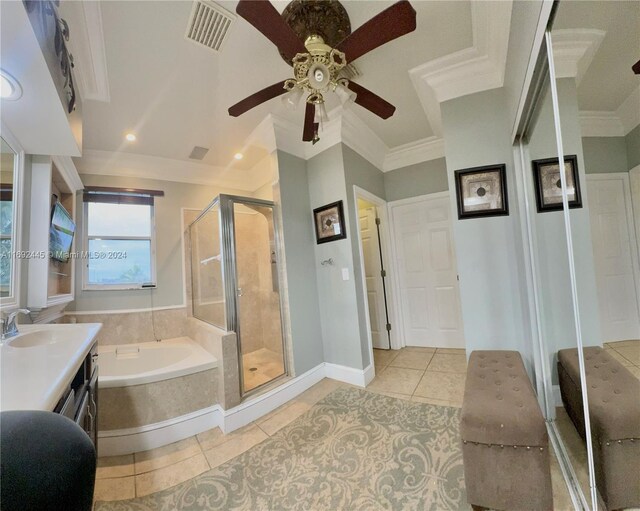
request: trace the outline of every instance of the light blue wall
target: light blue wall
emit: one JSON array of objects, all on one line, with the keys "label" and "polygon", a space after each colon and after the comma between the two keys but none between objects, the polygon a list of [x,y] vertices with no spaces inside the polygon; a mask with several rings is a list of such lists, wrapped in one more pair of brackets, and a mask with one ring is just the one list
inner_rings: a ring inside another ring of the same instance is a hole
[{"label": "light blue wall", "polygon": [[636,166],[640,165],[640,125],[638,125],[630,132],[625,136],[625,139],[627,151],[627,160],[630,170]]},{"label": "light blue wall", "polygon": [[604,173],[627,172],[630,168],[627,159],[627,146],[625,137],[582,137],[582,144],[586,174]]},{"label": "light blue wall", "polygon": [[307,175],[305,161],[282,151],[277,151],[279,191],[274,198],[281,208],[282,216],[282,236],[285,248],[286,269],[288,288],[288,298],[295,374],[299,375],[323,362],[324,358],[322,333],[315,261],[313,227]]},{"label": "light blue wall", "polygon": [[392,201],[424,195],[448,190],[448,178],[445,158],[438,159],[424,162],[404,167],[384,173],[384,183],[386,199]]},{"label": "light blue wall", "polygon": [[358,308],[358,317],[360,336],[360,346],[364,368],[371,364],[365,307],[368,306],[366,290],[360,277],[363,263],[360,258],[360,249],[356,233],[359,231],[359,221],[358,208],[354,194],[354,186],[361,188],[384,200],[385,196],[385,184],[384,173],[346,145],[342,145],[342,149],[347,193],[347,203],[349,211],[349,227],[353,258],[354,276]]},{"label": "light blue wall", "polygon": [[[362,353],[356,288],[354,280],[354,264],[351,238],[354,234],[352,230],[346,187],[342,145],[336,144],[307,161],[307,169],[311,210],[339,200],[343,200],[347,234],[347,238],[323,244],[315,245],[315,260],[325,361],[358,369],[365,369]],[[342,268],[349,272],[349,280],[342,280]],[[321,266],[321,262],[332,258],[334,265]]]},{"label": "light blue wall", "polygon": [[455,190],[454,170],[493,164],[506,164],[510,215],[506,216],[458,220],[455,203],[452,199],[453,227],[460,284],[460,293],[467,353],[476,350],[510,349],[520,352],[531,375],[533,367],[533,356],[528,325],[524,276],[522,242],[514,182],[514,169],[510,136],[511,125],[505,102],[505,93],[502,88],[462,97],[441,104],[447,169],[450,190]]}]

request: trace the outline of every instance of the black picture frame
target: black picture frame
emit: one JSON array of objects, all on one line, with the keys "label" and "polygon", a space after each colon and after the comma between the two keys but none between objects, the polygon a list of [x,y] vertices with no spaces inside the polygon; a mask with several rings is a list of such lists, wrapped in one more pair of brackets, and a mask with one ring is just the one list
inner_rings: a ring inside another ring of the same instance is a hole
[{"label": "black picture frame", "polygon": [[344,216],[343,201],[341,200],[313,209],[313,218],[317,244],[330,242],[346,238],[347,236]]},{"label": "black picture frame", "polygon": [[[454,172],[455,180],[458,216],[459,220],[465,219],[509,215],[508,195],[506,177],[506,164],[495,164],[458,170]],[[480,201],[488,195],[486,202],[470,205],[471,199]],[[493,188],[496,193],[487,194],[487,187]],[[491,207],[491,201],[498,203]]]},{"label": "black picture frame", "polygon": [[[559,177],[559,160],[557,157],[537,160],[532,160],[534,186],[536,198],[537,213],[556,211],[561,211],[563,208],[561,190],[559,184],[559,179],[555,181],[555,185],[554,190],[561,191],[559,196],[557,192],[552,195],[549,192],[549,183],[551,179],[545,172],[555,172]],[[569,200],[569,209],[582,208],[582,202],[577,159],[577,155],[565,155],[564,159],[565,165],[569,163],[571,167],[571,171],[568,177],[569,178],[568,187],[572,184],[574,188],[573,199]]]}]

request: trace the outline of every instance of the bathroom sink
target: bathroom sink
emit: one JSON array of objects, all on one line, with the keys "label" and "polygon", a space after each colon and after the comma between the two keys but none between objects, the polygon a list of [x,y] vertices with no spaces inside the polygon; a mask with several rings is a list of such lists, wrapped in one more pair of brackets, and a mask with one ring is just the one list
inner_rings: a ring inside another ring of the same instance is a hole
[{"label": "bathroom sink", "polygon": [[47,330],[39,330],[21,334],[4,342],[14,348],[23,348],[41,346],[56,343],[67,337],[60,334],[63,332]]}]

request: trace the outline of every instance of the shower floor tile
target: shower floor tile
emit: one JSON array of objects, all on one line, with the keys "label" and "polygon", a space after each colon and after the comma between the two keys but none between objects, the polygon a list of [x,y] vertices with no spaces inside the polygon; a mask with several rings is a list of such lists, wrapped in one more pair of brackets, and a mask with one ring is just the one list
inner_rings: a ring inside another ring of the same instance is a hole
[{"label": "shower floor tile", "polygon": [[284,374],[284,364],[282,355],[276,352],[263,348],[243,355],[243,372],[245,392],[249,391],[275,378]]}]

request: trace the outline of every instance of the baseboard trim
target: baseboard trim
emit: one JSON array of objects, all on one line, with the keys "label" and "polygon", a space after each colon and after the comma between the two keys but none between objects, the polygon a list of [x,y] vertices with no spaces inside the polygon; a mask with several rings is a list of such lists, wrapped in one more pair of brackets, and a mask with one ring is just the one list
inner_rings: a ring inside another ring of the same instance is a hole
[{"label": "baseboard trim", "polygon": [[135,428],[101,431],[98,435],[98,456],[111,456],[129,454],[161,447],[216,427],[221,427],[224,419],[223,410],[219,405],[210,407],[165,421]]},{"label": "baseboard trim", "polygon": [[224,412],[224,422],[221,428],[223,432],[228,433],[248,424],[263,416],[289,401],[320,381],[325,377],[324,364],[323,363],[267,392]]},{"label": "baseboard trim", "polygon": [[98,447],[100,456],[111,456],[129,454],[164,446],[219,426],[224,433],[229,433],[256,420],[296,397],[326,377],[364,388],[375,377],[375,369],[373,364],[362,370],[336,364],[322,363],[315,367],[267,392],[226,411],[217,405],[165,421],[136,428],[103,431],[99,433]]},{"label": "baseboard trim", "polygon": [[[369,376],[369,372],[373,373],[373,369],[371,365],[364,370],[357,369],[341,365],[329,363],[325,363],[325,376],[332,379],[357,386],[364,387],[368,384],[367,377]],[[370,376],[371,380],[374,376]]]}]

